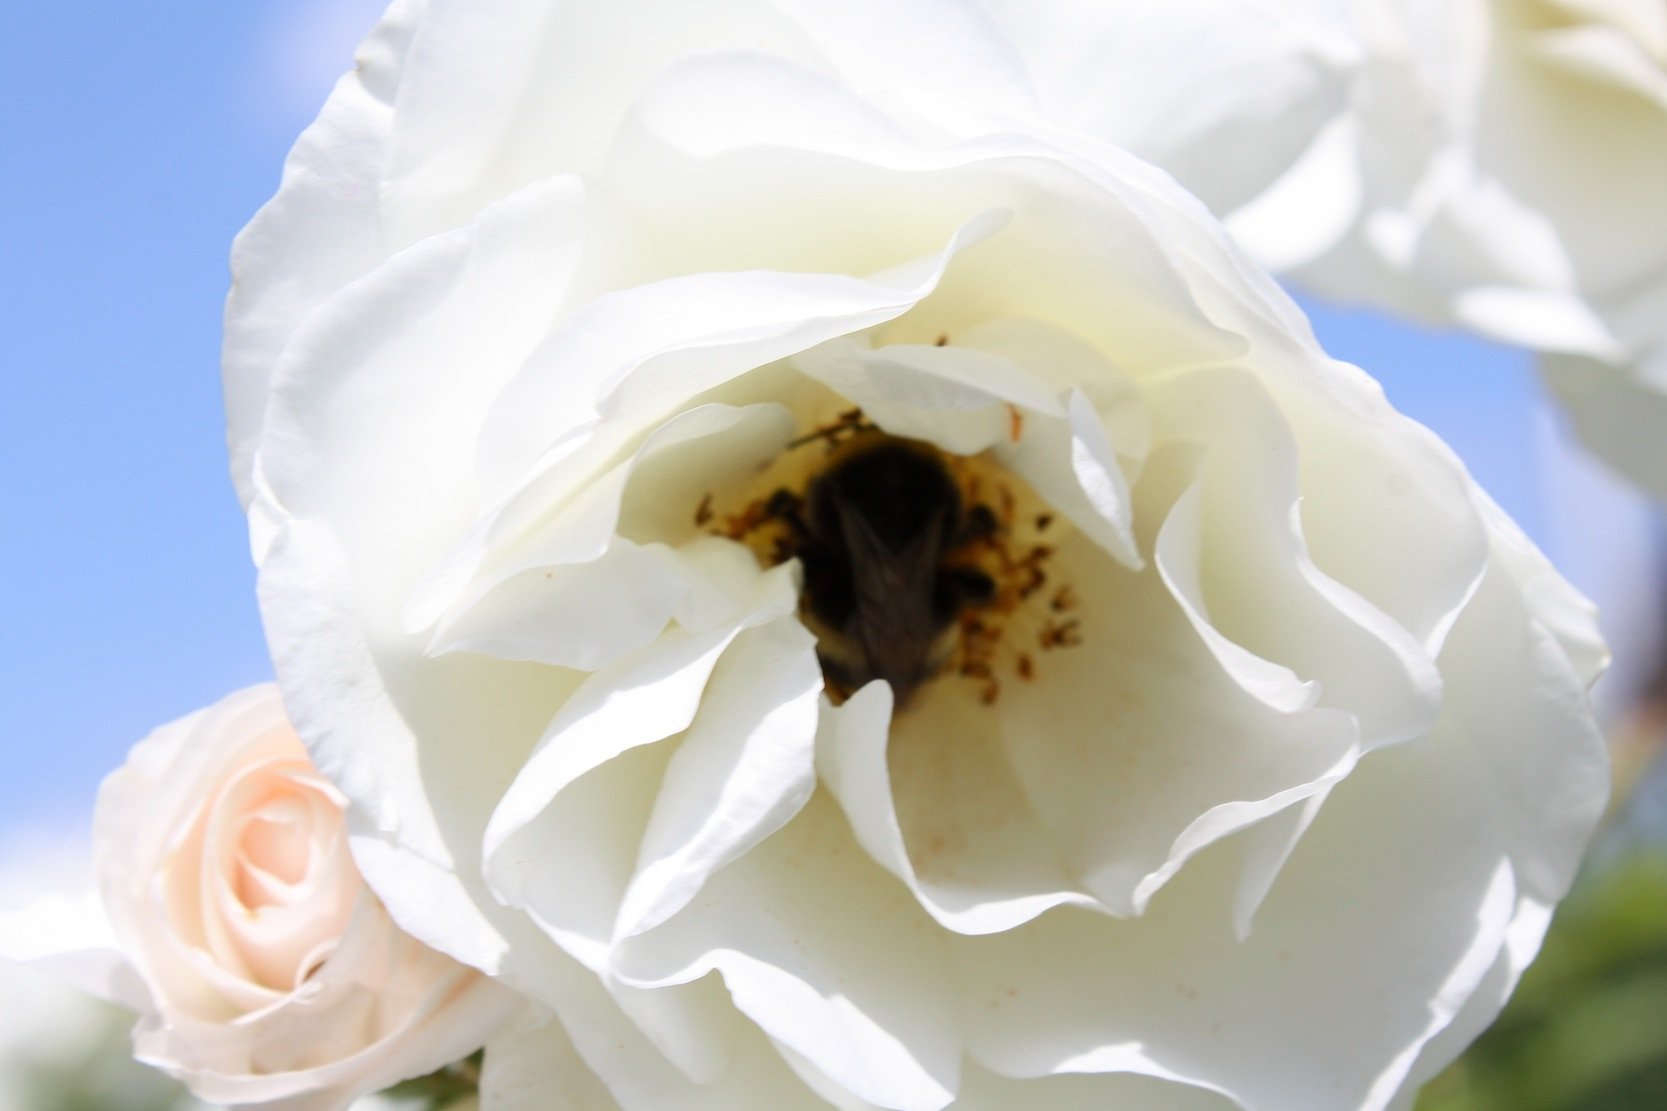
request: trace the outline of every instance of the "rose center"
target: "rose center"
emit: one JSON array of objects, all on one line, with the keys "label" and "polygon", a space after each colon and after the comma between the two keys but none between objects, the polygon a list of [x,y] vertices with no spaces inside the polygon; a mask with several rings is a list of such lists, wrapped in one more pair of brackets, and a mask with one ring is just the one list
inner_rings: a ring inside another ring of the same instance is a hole
[{"label": "rose center", "polygon": [[308,873],[311,857],[311,840],[307,809],[301,801],[290,795],[266,801],[261,808],[248,816],[240,831],[238,846],[241,866],[237,886],[240,901],[252,909],[279,901],[271,881],[287,886],[300,884]]},{"label": "rose center", "polygon": [[[872,679],[888,681],[898,710],[904,709],[921,684],[948,673],[972,681],[985,704],[998,699],[1004,674],[1029,682],[1036,674],[1029,639],[1043,650],[1076,642],[1072,592],[1048,581],[1053,549],[1043,536],[1056,525],[1054,515],[1028,486],[986,455],[954,456],[929,443],[887,434],[853,408],[788,445],[789,466],[765,472],[773,484],[713,528],[716,533],[748,544],[767,566],[798,558],[803,568],[800,617],[818,638],[818,654],[831,698],[840,702]],[[697,524],[717,522],[708,497],[697,512]],[[1048,614],[1039,616],[1036,597],[1045,596]]]}]

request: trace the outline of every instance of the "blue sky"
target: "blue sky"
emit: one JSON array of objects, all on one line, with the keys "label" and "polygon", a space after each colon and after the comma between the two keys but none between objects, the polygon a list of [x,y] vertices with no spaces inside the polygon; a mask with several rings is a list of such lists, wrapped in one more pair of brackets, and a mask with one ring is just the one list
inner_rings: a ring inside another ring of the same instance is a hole
[{"label": "blue sky", "polygon": [[[85,822],[98,781],[149,728],[271,674],[257,618],[242,518],[226,476],[218,366],[219,327],[231,237],[275,188],[286,149],[314,113],[382,5],[378,0],[91,0],[12,5],[0,44],[0,131],[6,151],[0,177],[0,707],[7,727],[8,774],[0,783],[0,825],[76,826]],[[1421,333],[1363,313],[1316,309],[1316,328],[1333,352],[1378,374],[1393,400],[1454,443],[1483,483],[1586,587],[1600,591],[1628,558],[1614,547],[1641,527],[1635,507],[1553,443],[1525,356],[1458,336]]]},{"label": "blue sky", "polygon": [[0,45],[0,132],[7,148],[0,173],[0,376],[0,704],[7,725],[9,774],[0,786],[0,814],[48,824],[88,812],[97,782],[149,728],[270,674],[252,594],[253,579],[240,511],[227,479],[218,373],[220,320],[231,237],[276,187],[285,150],[313,115],[382,5],[361,0],[93,0],[11,5]]}]

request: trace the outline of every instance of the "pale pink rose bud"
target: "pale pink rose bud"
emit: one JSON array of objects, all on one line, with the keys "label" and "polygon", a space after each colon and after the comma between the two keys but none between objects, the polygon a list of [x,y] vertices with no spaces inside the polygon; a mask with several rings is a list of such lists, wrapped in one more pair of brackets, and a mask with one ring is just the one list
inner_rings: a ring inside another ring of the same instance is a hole
[{"label": "pale pink rose bud", "polygon": [[[479,973],[423,945],[400,929],[362,879],[349,851],[343,795],[318,772],[286,718],[275,687],[262,684],[153,731],[101,787],[93,825],[98,883],[115,946],[146,988],[134,1045],[139,1058],[181,1078],[204,1100],[225,1104],[263,1103],[290,1108],[339,1108],[361,1095],[434,1070],[477,1050],[518,1004],[517,997]],[[110,957],[77,940],[77,955],[98,968],[80,976],[47,936],[26,942],[27,912],[4,923],[0,944],[13,957],[53,957],[45,963],[84,984],[122,979],[106,974]]]}]

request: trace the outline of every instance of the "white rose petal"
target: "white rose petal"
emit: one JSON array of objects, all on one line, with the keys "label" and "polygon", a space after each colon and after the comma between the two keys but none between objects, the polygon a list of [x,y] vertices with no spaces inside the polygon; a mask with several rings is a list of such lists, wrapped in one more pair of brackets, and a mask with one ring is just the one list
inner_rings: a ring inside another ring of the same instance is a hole
[{"label": "white rose petal", "polygon": [[[1572,873],[1606,793],[1603,751],[1583,693],[1604,659],[1588,611],[1430,434],[1393,412],[1365,374],[1324,357],[1295,307],[1170,176],[1116,147],[1152,119],[1069,119],[1045,57],[1089,11],[1043,5],[1051,30],[1010,6],[741,4],[478,7],[436,0],[396,7],[295,157],[285,190],[239,243],[227,366],[236,462],[249,502],[268,630],[289,707],[320,768],[349,798],[356,859],[382,899],[422,940],[534,997],[553,1017],[495,1040],[485,1087],[506,1106],[539,1106],[558,1089],[584,1107],[701,1108],[1386,1107],[1447,1060],[1502,1006]],[[955,663],[921,680],[842,684],[813,554],[779,507],[825,475],[852,409],[952,478],[967,511],[996,521],[994,537],[953,539],[996,585],[988,606],[963,598],[947,634]],[[365,254],[300,247],[339,219],[375,223]],[[342,173],[377,206],[329,205]],[[1345,65],[1323,34],[1292,56]]]},{"label": "white rose petal", "polygon": [[[1657,0],[1373,0],[1359,7],[1356,32],[1364,53],[1348,107],[1334,122],[1325,166],[1281,183],[1240,216],[1247,240],[1270,265],[1295,267],[1295,276],[1325,295],[1369,302],[1430,320],[1462,323],[1494,338],[1546,352],[1545,373],[1588,444],[1624,473],[1658,495],[1667,495],[1667,469],[1662,460],[1664,389],[1661,362],[1667,353],[1667,213],[1660,200],[1667,191],[1667,18]],[[1316,211],[1347,207],[1358,212],[1350,230],[1321,258],[1280,257],[1281,241],[1308,233]]]}]

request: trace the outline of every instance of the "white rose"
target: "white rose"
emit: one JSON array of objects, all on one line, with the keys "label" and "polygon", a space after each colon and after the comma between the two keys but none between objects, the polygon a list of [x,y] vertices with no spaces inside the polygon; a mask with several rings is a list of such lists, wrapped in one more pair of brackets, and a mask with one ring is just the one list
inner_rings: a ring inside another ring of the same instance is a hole
[{"label": "white rose", "polygon": [[1296,177],[1258,235],[1274,240],[1309,223],[1312,210],[1358,196],[1360,213],[1350,236],[1298,276],[1324,294],[1372,302],[1435,321],[1455,321],[1507,342],[1547,351],[1546,375],[1592,447],[1658,495],[1667,496],[1667,187],[1667,8],[1657,0],[1369,0],[1361,5],[1359,33],[1366,56],[1326,171]]},{"label": "white rose", "polygon": [[213,1103],[320,1109],[346,1107],[353,1098],[432,1071],[468,1055],[504,1025],[520,1001],[499,985],[425,946],[399,929],[361,879],[348,852],[341,794],[318,774],[285,717],[275,687],[269,684],[240,691],[145,737],[102,786],[93,827],[99,891],[108,931],[89,909],[50,899],[7,917],[0,932],[7,956],[34,961],[77,984],[142,1011],[134,1036],[136,1056],[184,1080],[198,1096]]},{"label": "white rose", "polygon": [[[318,764],[349,797],[356,860],[394,913],[427,942],[547,1003],[561,1022],[494,1041],[487,1058],[522,1104],[635,1108],[1382,1107],[1404,1098],[1491,1019],[1531,956],[1603,804],[1606,764],[1583,692],[1604,656],[1587,608],[1426,431],[1392,412],[1368,377],[1324,357],[1294,306],[1169,178],[1101,140],[1053,125],[974,132],[939,99],[1000,94],[1004,42],[960,5],[797,6],[397,4],[292,157],[283,190],[240,240],[226,359],[235,467],[249,496],[265,618],[286,700]],[[856,653],[837,645],[837,538],[891,530],[879,477],[829,501],[846,439],[892,453],[891,472],[956,489],[914,504],[939,525],[878,547],[949,550],[952,559],[863,563],[870,579],[896,574],[843,639],[890,628]]]}]

